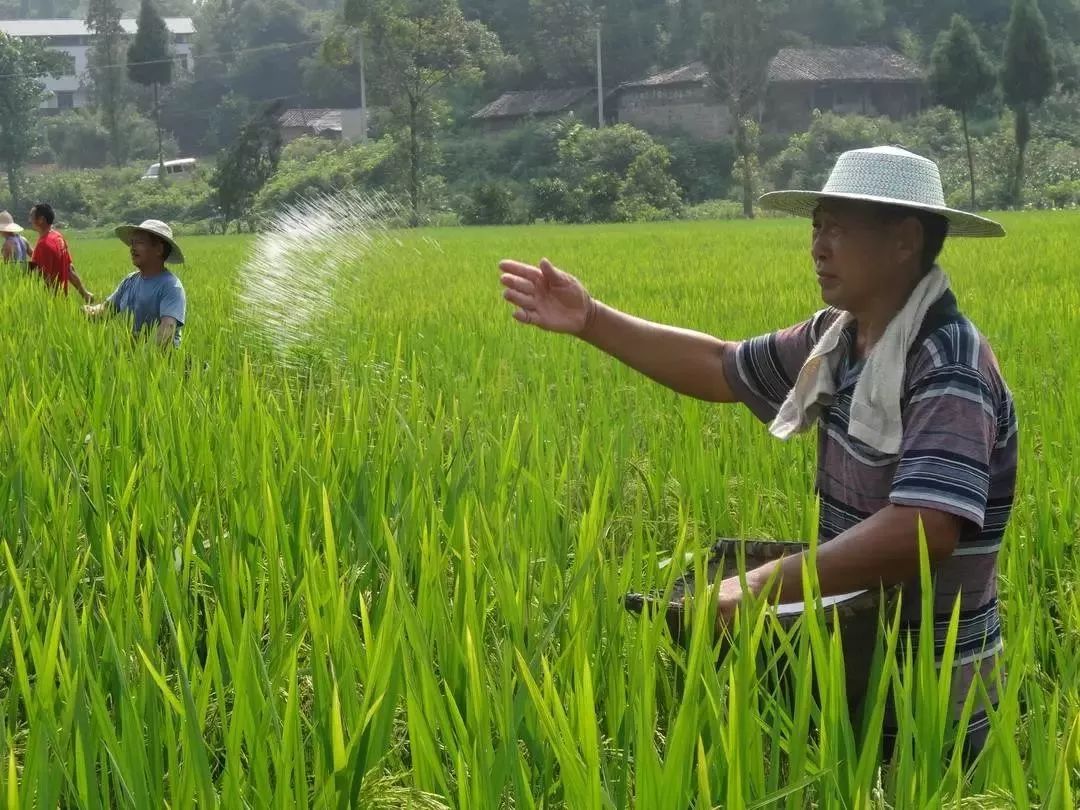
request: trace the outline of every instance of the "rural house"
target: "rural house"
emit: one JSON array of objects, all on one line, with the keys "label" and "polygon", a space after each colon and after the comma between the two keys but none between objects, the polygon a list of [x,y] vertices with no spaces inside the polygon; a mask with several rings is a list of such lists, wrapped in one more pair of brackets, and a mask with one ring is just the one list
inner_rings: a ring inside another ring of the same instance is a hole
[{"label": "rural house", "polygon": [[[917,63],[885,47],[849,47],[845,48],[782,49],[771,61],[762,121],[766,131],[784,134],[807,129],[816,110],[847,114],[884,115],[898,120],[921,112],[926,100],[925,77]],[[732,133],[731,115],[710,85],[708,71],[699,61],[618,86],[607,96],[606,119],[612,123],[628,123],[651,132],[682,132],[703,140],[718,140]],[[597,114],[593,88],[572,88],[561,90],[507,92],[472,116],[489,132],[509,128],[527,120],[548,119],[571,115],[592,122]]]},{"label": "rural house", "polygon": [[[924,73],[916,63],[891,49],[880,47],[852,47],[846,48],[782,49],[770,63],[768,85],[762,118],[765,131],[783,133],[806,130],[815,110],[847,114],[883,115],[898,119],[916,114],[923,109],[926,94]],[[727,136],[733,128],[730,113],[709,85],[709,73],[702,63],[696,62],[637,81],[626,83],[611,92],[611,120],[628,123],[653,132],[681,131],[701,139],[714,140]]]},{"label": "rural house", "polygon": [[[331,109],[319,108],[311,109],[295,108],[286,110],[279,116],[278,120],[283,143],[289,143],[303,136],[315,136],[352,143],[361,140],[364,127],[364,119],[360,109]],[[372,129],[371,120],[376,111],[372,108],[367,109],[367,128],[369,135]]]},{"label": "rural house", "polygon": [[471,119],[487,132],[495,132],[511,128],[526,121],[548,120],[566,117],[574,117],[589,122],[595,122],[597,114],[596,88],[576,87],[563,89],[507,92],[472,115]]}]

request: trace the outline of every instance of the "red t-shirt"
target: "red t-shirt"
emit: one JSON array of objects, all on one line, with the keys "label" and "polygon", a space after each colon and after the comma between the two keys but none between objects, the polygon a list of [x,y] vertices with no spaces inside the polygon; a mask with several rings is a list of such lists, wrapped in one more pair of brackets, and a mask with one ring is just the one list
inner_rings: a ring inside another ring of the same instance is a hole
[{"label": "red t-shirt", "polygon": [[50,286],[62,288],[66,294],[70,275],[71,258],[65,241],[61,234],[55,230],[51,230],[43,236],[39,238],[35,246],[31,260],[41,273],[44,279]]}]

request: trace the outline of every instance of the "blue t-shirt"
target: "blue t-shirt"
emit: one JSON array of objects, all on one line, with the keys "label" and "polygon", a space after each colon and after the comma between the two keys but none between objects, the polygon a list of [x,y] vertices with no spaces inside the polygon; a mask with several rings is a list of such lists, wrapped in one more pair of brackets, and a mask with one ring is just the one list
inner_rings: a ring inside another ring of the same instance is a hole
[{"label": "blue t-shirt", "polygon": [[186,296],[180,280],[168,270],[146,279],[137,271],[127,276],[106,300],[120,312],[133,317],[133,334],[137,336],[146,327],[155,328],[163,317],[173,317],[178,324],[174,337],[174,346],[180,346],[182,328],[186,318]]}]

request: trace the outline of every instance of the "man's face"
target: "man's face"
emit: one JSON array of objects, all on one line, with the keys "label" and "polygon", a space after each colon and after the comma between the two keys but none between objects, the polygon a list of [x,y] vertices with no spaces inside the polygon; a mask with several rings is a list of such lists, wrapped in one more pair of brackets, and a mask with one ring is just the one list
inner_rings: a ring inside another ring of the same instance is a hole
[{"label": "man's face", "polygon": [[44,219],[38,215],[36,209],[31,209],[28,216],[29,221],[33,229],[40,232],[47,224]]},{"label": "man's face", "polygon": [[910,233],[901,233],[905,224],[886,222],[875,210],[872,204],[837,200],[823,200],[814,212],[811,250],[824,303],[840,309],[857,312],[885,290],[898,283],[903,266],[911,257]]},{"label": "man's face", "polygon": [[154,237],[137,231],[132,237],[130,243],[130,250],[133,266],[141,270],[157,266],[163,263],[164,245]]}]

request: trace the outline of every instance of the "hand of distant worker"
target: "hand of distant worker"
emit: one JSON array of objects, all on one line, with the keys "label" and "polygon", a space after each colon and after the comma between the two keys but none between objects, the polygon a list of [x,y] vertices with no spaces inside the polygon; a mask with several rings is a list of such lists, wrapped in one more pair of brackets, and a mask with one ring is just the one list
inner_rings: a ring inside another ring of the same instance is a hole
[{"label": "hand of distant worker", "polygon": [[87,304],[82,308],[85,315],[90,318],[94,318],[102,316],[105,312],[106,302],[95,305]]},{"label": "hand of distant worker", "polygon": [[573,276],[556,268],[545,258],[537,267],[510,260],[500,262],[501,282],[505,289],[504,298],[517,307],[513,317],[521,323],[532,325],[551,332],[581,335],[595,316],[596,304],[583,285]]},{"label": "hand of distant worker", "polygon": [[87,290],[83,290],[83,297],[86,304],[89,305],[93,303],[95,297],[93,293]]}]

